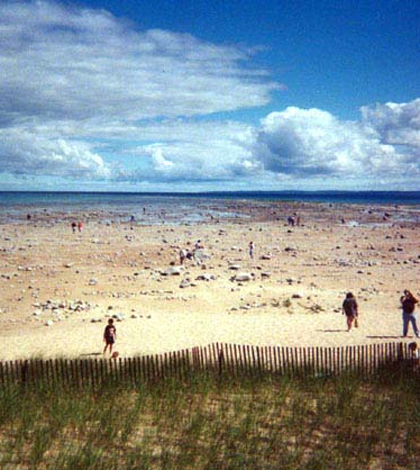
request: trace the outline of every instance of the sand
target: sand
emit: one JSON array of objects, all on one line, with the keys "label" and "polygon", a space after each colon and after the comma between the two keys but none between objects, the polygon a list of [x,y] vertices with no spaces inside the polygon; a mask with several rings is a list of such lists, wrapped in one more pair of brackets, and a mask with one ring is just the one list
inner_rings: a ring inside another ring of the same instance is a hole
[{"label": "sand", "polygon": [[[262,345],[297,346],[337,346],[414,340],[412,329],[406,339],[401,338],[402,324],[399,300],[403,290],[407,288],[420,297],[420,246],[418,235],[420,209],[412,207],[345,205],[243,201],[226,204],[227,216],[218,219],[211,215],[195,223],[175,223],[171,221],[150,225],[145,221],[104,222],[107,214],[82,212],[70,216],[84,222],[83,232],[72,233],[69,216],[52,212],[0,225],[0,314],[1,360],[36,357],[101,357],[103,347],[102,334],[108,318],[115,314],[118,338],[115,347],[122,357],[170,351],[217,342]],[[180,248],[192,249],[199,238],[208,257],[201,265],[187,260],[179,275],[163,275],[169,268],[178,266]],[[360,327],[348,333],[341,307],[345,294],[351,290],[359,301]],[[301,220],[300,226],[288,226],[287,216],[297,211]],[[238,273],[252,274],[252,280],[240,282],[231,279]],[[253,260],[248,254],[248,244],[252,240],[255,245]]]}]

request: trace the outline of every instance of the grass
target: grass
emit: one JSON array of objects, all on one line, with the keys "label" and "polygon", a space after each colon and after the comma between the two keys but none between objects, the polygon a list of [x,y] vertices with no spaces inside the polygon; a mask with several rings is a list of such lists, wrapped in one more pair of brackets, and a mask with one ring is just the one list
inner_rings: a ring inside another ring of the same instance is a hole
[{"label": "grass", "polygon": [[0,469],[207,469],[373,469],[416,469],[420,447],[417,437],[420,431],[420,386],[418,374],[410,370],[397,373],[385,369],[379,376],[368,380],[350,374],[335,378],[292,378],[285,376],[269,376],[233,378],[199,375],[182,380],[174,378],[153,383],[134,385],[109,383],[99,389],[55,386],[39,383],[27,388],[13,387],[0,390]]}]

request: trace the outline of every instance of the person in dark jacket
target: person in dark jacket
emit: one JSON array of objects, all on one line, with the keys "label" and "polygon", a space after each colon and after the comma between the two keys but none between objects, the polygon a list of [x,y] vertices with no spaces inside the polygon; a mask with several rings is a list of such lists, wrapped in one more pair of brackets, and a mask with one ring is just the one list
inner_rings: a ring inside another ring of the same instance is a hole
[{"label": "person in dark jacket", "polygon": [[358,305],[356,300],[353,294],[351,292],[347,293],[342,306],[342,313],[346,315],[347,321],[347,331],[350,332],[354,321],[356,326],[358,326],[357,322],[358,320]]},{"label": "person in dark jacket", "polygon": [[416,304],[419,302],[409,290],[404,290],[404,295],[400,299],[402,311],[403,327],[403,337],[406,337],[408,332],[408,327],[410,322],[416,337],[419,337],[419,330],[417,324],[417,315],[415,311]]},{"label": "person in dark jacket", "polygon": [[104,355],[109,347],[109,352],[112,353],[113,346],[115,342],[117,336],[116,332],[116,328],[113,323],[113,319],[109,319],[108,321],[108,325],[106,327],[104,331],[103,338],[104,343],[105,341],[105,346],[103,351]]}]

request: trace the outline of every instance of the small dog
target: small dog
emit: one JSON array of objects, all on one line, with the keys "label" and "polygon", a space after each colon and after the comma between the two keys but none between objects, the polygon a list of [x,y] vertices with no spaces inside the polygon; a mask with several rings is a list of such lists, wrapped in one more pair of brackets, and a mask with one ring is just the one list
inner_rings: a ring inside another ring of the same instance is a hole
[{"label": "small dog", "polygon": [[116,351],[112,353],[111,358],[113,359],[117,359],[119,355],[119,353],[120,352]]}]

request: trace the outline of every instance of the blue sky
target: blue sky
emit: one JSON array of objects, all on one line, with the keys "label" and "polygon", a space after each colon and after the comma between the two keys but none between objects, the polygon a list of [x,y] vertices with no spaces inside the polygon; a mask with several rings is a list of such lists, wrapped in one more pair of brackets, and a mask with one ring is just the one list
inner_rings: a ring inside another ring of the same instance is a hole
[{"label": "blue sky", "polygon": [[0,7],[0,189],[162,191],[325,189],[420,189],[420,3],[416,1],[217,1],[126,1],[23,1],[1,1]]}]

